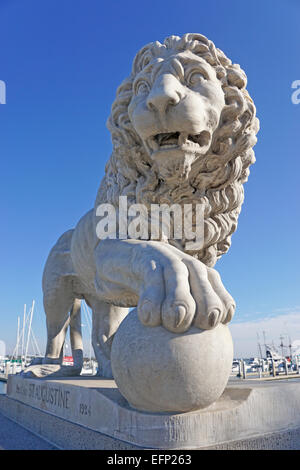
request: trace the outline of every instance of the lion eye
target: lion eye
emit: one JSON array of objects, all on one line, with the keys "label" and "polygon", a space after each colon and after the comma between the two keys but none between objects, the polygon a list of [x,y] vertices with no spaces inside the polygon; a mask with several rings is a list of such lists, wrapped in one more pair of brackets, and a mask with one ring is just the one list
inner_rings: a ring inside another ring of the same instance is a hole
[{"label": "lion eye", "polygon": [[134,89],[136,95],[147,94],[149,91],[149,86],[147,82],[143,80],[141,80],[135,84]]},{"label": "lion eye", "polygon": [[188,85],[192,86],[196,86],[199,84],[200,84],[207,79],[205,75],[201,71],[197,70],[197,71],[192,72],[189,74],[187,82],[188,82]]}]

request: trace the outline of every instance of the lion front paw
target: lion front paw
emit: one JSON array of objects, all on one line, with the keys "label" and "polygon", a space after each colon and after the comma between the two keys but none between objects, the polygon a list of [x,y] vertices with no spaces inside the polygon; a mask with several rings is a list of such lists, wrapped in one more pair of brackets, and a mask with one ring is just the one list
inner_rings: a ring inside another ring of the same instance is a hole
[{"label": "lion front paw", "polygon": [[146,284],[140,296],[138,307],[138,316],[143,324],[149,326],[157,326],[161,324],[170,331],[178,333],[185,332],[193,325],[202,329],[212,329],[220,323],[226,324],[232,319],[235,309],[235,303],[232,297],[226,290],[217,271],[172,247],[165,247],[164,255],[155,260],[149,260],[149,271]]}]

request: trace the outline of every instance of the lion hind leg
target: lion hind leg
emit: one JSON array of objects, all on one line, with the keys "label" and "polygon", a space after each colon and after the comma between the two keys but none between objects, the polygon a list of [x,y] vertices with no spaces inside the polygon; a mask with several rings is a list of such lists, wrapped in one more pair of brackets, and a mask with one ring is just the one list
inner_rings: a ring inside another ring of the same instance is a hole
[{"label": "lion hind leg", "polygon": [[[48,336],[45,356],[41,365],[30,365],[22,374],[30,377],[56,377],[79,376],[81,372],[83,364],[83,350],[81,334],[81,329],[80,300],[75,298],[71,304],[65,297],[65,308],[60,310],[53,297],[53,304],[46,303],[45,309],[47,317],[47,332]],[[70,325],[70,335],[73,359],[73,366],[67,366],[63,365],[63,348],[67,331]],[[60,298],[59,306],[62,307],[63,303]]]},{"label": "lion hind leg", "polygon": [[[46,316],[47,332],[47,340],[46,353],[41,366],[33,365],[25,370],[25,374],[38,377],[51,376],[61,376],[80,375],[83,363],[83,350],[81,332],[80,301],[73,288],[76,275],[74,271],[70,254],[70,248],[73,230],[64,234],[58,241],[50,253],[46,263],[43,277],[44,307]],[[69,326],[74,363],[74,366],[63,366],[63,348],[67,330]]]},{"label": "lion hind leg", "polygon": [[[26,376],[35,377],[56,377],[79,376],[81,372],[83,364],[83,349],[81,333],[81,303],[80,299],[75,298],[72,292],[72,282],[65,279],[61,284],[61,290],[46,295],[44,299],[44,303],[47,320],[47,343],[45,356],[41,365],[31,365],[22,373]],[[73,365],[69,366],[63,365],[63,348],[68,327],[70,327],[70,336],[73,360]]]}]

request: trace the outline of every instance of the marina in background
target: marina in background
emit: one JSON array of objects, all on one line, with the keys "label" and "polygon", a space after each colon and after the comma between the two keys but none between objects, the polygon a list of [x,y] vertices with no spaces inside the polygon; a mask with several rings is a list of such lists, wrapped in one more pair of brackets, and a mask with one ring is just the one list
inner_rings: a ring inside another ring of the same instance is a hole
[{"label": "marina in background", "polygon": [[[289,335],[280,335],[280,344],[276,347],[272,341],[267,342],[265,333],[263,330],[263,343],[261,344],[258,333],[257,338],[258,357],[246,358],[237,358],[233,359],[231,377],[244,378],[258,377],[259,378],[285,376],[299,376],[300,358],[300,340],[292,340]],[[26,303],[24,306],[22,323],[19,315],[17,319],[17,335],[16,344],[12,354],[8,355],[0,356],[0,393],[5,393],[6,387],[5,383],[9,374],[18,374],[32,363],[37,358],[43,357],[35,335],[32,326],[35,304],[33,299],[31,307],[27,312]],[[85,302],[82,302],[82,312],[85,324],[81,326],[87,326],[89,336],[90,340],[88,346],[88,356],[85,357],[81,375],[88,376],[93,376],[97,374],[98,364],[93,356],[91,340],[92,332],[92,322],[91,313]],[[69,366],[73,366],[73,358],[70,354],[71,348],[67,341],[64,347],[64,354],[63,365]]]}]

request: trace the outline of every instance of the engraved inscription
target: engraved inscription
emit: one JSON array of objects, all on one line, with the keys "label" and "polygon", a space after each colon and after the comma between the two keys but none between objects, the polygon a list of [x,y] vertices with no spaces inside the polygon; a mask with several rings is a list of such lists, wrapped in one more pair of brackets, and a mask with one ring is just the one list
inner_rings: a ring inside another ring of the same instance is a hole
[{"label": "engraved inscription", "polygon": [[21,383],[23,384],[17,384],[16,389],[16,393],[23,396],[38,402],[60,408],[66,409],[70,408],[70,390],[64,390],[58,387],[50,386],[47,384],[39,384],[31,383],[27,384]]},{"label": "engraved inscription", "polygon": [[25,396],[26,398],[28,394],[28,392],[27,383],[17,383],[16,386],[16,394]]}]

